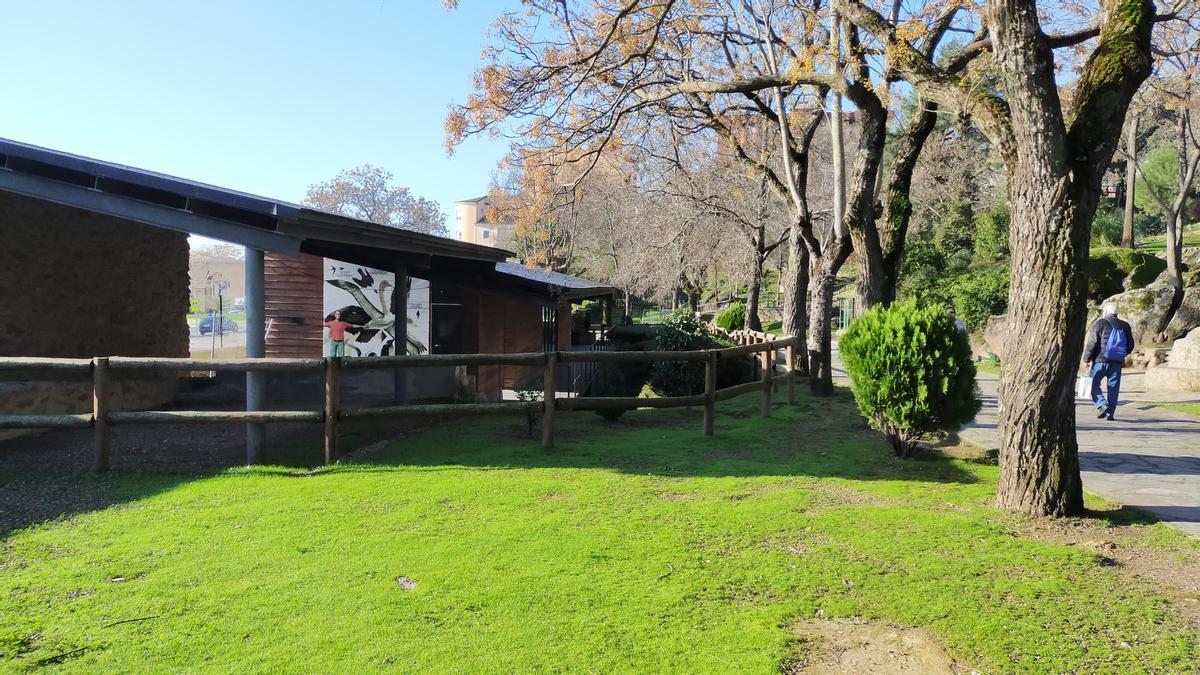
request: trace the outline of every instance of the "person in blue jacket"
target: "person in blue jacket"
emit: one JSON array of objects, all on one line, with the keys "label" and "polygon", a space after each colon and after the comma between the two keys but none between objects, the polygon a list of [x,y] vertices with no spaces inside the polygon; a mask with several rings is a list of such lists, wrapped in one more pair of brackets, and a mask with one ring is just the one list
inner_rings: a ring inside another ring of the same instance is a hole
[{"label": "person in blue jacket", "polygon": [[[1102,306],[1102,317],[1095,322],[1089,330],[1084,350],[1084,360],[1090,367],[1090,375],[1092,379],[1091,396],[1098,413],[1096,418],[1113,420],[1119,394],[1122,371],[1125,361],[1134,343],[1131,325],[1119,318],[1117,302],[1109,301]],[[1107,380],[1107,396],[1101,389],[1101,382]]]}]

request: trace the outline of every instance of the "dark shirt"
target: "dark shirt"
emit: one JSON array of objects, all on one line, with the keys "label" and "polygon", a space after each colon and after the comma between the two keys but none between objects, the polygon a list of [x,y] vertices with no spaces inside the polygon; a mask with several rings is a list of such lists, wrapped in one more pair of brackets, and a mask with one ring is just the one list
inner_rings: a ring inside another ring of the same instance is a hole
[{"label": "dark shirt", "polygon": [[1105,363],[1110,361],[1103,356],[1104,347],[1107,343],[1112,330],[1117,329],[1124,331],[1126,342],[1131,353],[1132,352],[1134,341],[1131,327],[1128,323],[1116,317],[1105,317],[1096,321],[1089,331],[1084,350],[1084,360],[1088,363],[1096,362]]}]

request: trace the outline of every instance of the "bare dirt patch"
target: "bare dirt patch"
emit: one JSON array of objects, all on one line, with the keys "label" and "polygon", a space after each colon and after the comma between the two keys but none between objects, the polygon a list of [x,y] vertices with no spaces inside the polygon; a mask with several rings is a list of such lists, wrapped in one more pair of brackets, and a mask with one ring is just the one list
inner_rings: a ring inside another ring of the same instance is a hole
[{"label": "bare dirt patch", "polygon": [[801,623],[793,628],[797,637],[798,653],[782,664],[781,671],[787,673],[821,674],[848,673],[881,673],[930,675],[972,673],[972,669],[956,662],[939,642],[924,630],[859,619],[819,619]]},{"label": "bare dirt patch", "polygon": [[810,487],[813,495],[813,500],[811,504],[804,512],[810,515],[818,514],[828,509],[843,506],[876,505],[893,505],[895,501],[847,486],[824,482],[820,482]]},{"label": "bare dirt patch", "polygon": [[1135,517],[1124,509],[1095,512],[1096,518],[1031,518],[1018,520],[1016,527],[1021,535],[1035,540],[1076,547],[1091,552],[1104,562],[1117,568],[1119,573],[1131,575],[1151,583],[1181,615],[1200,628],[1200,546],[1169,547],[1155,546],[1149,540],[1157,534],[1151,527],[1121,524],[1113,520]]}]

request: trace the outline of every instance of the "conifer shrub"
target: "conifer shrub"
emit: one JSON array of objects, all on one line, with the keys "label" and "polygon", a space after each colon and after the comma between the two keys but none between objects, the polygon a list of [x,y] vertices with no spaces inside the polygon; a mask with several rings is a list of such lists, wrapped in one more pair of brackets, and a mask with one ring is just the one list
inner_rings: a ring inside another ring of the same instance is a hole
[{"label": "conifer shrub", "polygon": [[[655,349],[659,351],[685,351],[705,349],[715,346],[715,342],[707,327],[692,313],[685,309],[679,309],[668,315],[658,327],[655,337]],[[654,364],[649,382],[653,388],[667,396],[679,396],[696,394],[703,392],[704,362],[693,362],[662,361]]]},{"label": "conifer shrub", "polygon": [[967,336],[959,331],[943,305],[919,306],[913,301],[886,306],[877,306],[853,321],[840,341],[840,348],[858,406],[871,425],[883,433],[898,457],[911,457],[917,442],[923,434],[935,431],[951,431],[972,420],[980,407],[975,377],[976,373]]},{"label": "conifer shrub", "polygon": [[729,306],[716,318],[715,322],[717,326],[727,331],[733,331],[740,330],[745,326],[746,310],[746,305],[740,301]]},{"label": "conifer shrub", "polygon": [[[609,363],[601,363],[597,368],[594,378],[587,392],[587,396],[598,397],[623,397],[630,396],[629,388],[625,378],[625,374],[619,364]],[[621,417],[626,411],[622,408],[605,408],[596,411],[597,415],[608,421],[614,421]]]}]

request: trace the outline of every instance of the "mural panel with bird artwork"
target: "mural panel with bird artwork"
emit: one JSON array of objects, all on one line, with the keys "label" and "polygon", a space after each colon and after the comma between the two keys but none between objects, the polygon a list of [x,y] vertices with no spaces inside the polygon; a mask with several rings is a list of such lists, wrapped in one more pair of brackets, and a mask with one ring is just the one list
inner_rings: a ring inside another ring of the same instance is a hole
[{"label": "mural panel with bird artwork", "polygon": [[[323,303],[326,321],[333,320],[335,312],[340,312],[342,320],[352,324],[346,331],[346,356],[367,356],[392,355],[395,351],[395,316],[392,305],[393,288],[395,283],[394,273],[341,262],[326,258],[325,263]],[[428,354],[430,330],[430,286],[428,281],[410,277],[409,284],[407,315],[407,348],[405,354]]]}]

